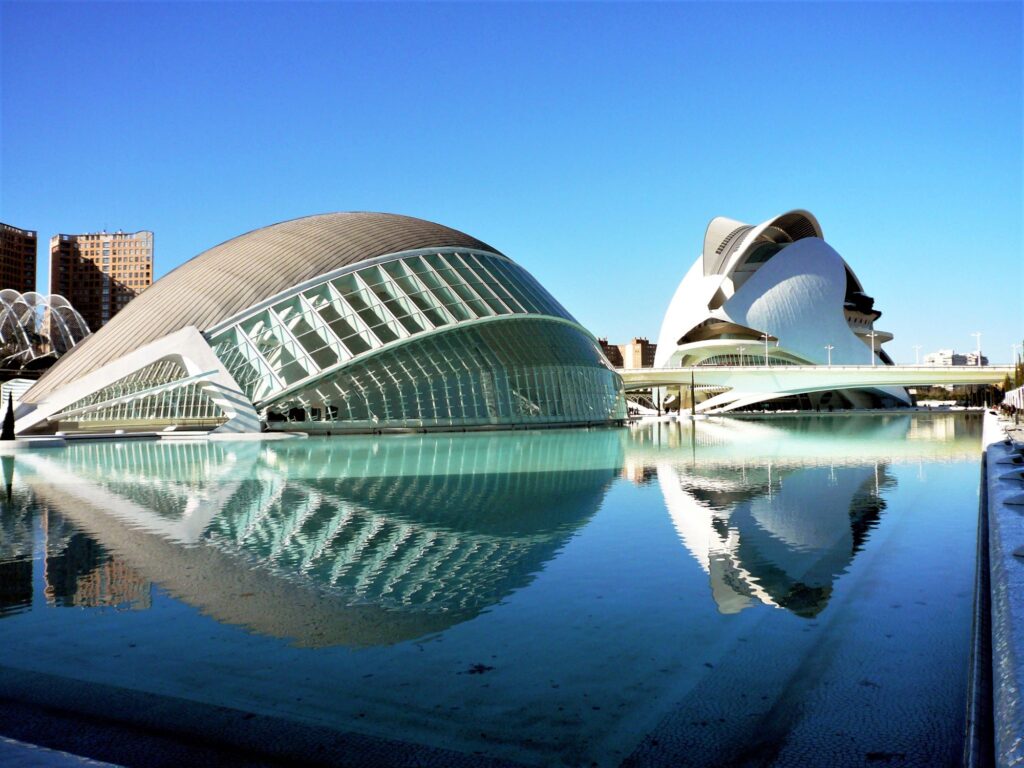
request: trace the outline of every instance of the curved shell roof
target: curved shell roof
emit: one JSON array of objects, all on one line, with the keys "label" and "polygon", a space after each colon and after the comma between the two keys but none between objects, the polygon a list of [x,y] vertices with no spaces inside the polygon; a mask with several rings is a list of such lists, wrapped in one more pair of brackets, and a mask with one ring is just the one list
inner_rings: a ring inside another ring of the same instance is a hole
[{"label": "curved shell roof", "polygon": [[465,247],[499,253],[496,249],[466,234],[438,224],[410,217],[383,213],[352,212],[316,215],[287,221],[252,231],[204,251],[167,274],[121,310],[110,322],[66,355],[26,393],[25,402],[36,402],[54,390],[150,342],[190,325],[204,330],[281,291],[327,272],[391,253],[430,247]]},{"label": "curved shell roof", "polygon": [[814,215],[804,209],[796,209],[775,217],[755,226],[724,217],[717,217],[710,222],[706,231],[702,256],[705,275],[720,274],[727,274],[738,262],[737,254],[741,253],[769,231],[774,230],[783,234],[792,241],[808,237],[824,238],[821,226]]}]

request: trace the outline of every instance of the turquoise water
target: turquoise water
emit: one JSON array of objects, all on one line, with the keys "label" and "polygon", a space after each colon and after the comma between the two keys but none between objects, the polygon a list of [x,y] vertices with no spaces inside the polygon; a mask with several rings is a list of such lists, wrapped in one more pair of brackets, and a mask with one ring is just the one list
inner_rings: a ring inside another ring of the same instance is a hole
[{"label": "turquoise water", "polygon": [[336,438],[258,442],[95,442],[4,458],[7,499],[0,517],[0,643],[4,666],[237,709],[355,733],[531,764],[588,765],[943,765],[956,763],[961,747],[971,610],[980,445],[980,416],[915,415],[702,421],[595,430]]}]

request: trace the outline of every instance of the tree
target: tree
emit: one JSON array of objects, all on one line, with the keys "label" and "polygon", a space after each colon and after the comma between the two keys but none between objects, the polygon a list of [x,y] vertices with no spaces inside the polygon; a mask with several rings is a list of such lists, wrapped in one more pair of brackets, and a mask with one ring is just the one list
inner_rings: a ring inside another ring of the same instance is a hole
[{"label": "tree", "polygon": [[1024,357],[1021,356],[1024,354],[1024,340],[1022,340],[1022,345],[1021,347],[1022,353],[1018,353],[1017,357],[1014,362],[1014,386],[1019,387],[1024,386]]},{"label": "tree", "polygon": [[14,428],[15,424],[12,392],[8,392],[8,401],[7,410],[3,422],[2,431],[0,431],[0,440],[15,440],[15,435]]}]

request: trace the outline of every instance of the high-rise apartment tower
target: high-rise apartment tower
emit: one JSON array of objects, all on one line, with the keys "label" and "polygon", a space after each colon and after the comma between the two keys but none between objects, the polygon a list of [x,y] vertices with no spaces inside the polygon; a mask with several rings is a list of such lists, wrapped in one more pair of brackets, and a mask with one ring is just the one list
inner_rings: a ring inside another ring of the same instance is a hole
[{"label": "high-rise apartment tower", "polygon": [[21,293],[34,291],[36,282],[36,265],[37,235],[35,231],[25,230],[0,222],[0,289],[13,289]]},{"label": "high-rise apartment tower", "polygon": [[149,231],[129,233],[118,231],[70,235],[61,233],[50,238],[50,292],[64,295],[86,320],[91,330],[95,331],[104,325],[133,298],[153,283],[153,233]]}]

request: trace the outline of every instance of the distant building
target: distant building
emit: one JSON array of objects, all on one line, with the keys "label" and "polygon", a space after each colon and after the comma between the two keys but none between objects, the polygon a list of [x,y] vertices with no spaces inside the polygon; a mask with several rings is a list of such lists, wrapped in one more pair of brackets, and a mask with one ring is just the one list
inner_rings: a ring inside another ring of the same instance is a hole
[{"label": "distant building", "polygon": [[36,279],[36,270],[37,232],[25,230],[0,222],[0,289],[12,289],[20,293],[35,291]]},{"label": "distant building", "polygon": [[50,238],[50,292],[65,296],[80,312],[92,330],[101,328],[132,299],[153,283],[153,233],[149,231],[129,233],[119,231],[114,233],[58,234]]},{"label": "distant building", "polygon": [[[959,354],[951,349],[944,349],[925,355],[924,360],[924,365],[949,367],[954,366],[979,366],[978,352],[971,352],[964,354]],[[989,359],[982,354],[980,364],[984,366],[989,364]]]},{"label": "distant building", "polygon": [[603,353],[614,368],[623,368],[623,357],[619,345],[610,344],[606,338],[598,338],[597,341]]},{"label": "distant building", "polygon": [[632,369],[653,367],[657,348],[657,344],[653,344],[645,337],[634,337],[631,341],[625,344],[617,345],[610,344],[605,338],[598,339],[599,344],[611,364],[616,368]]}]

